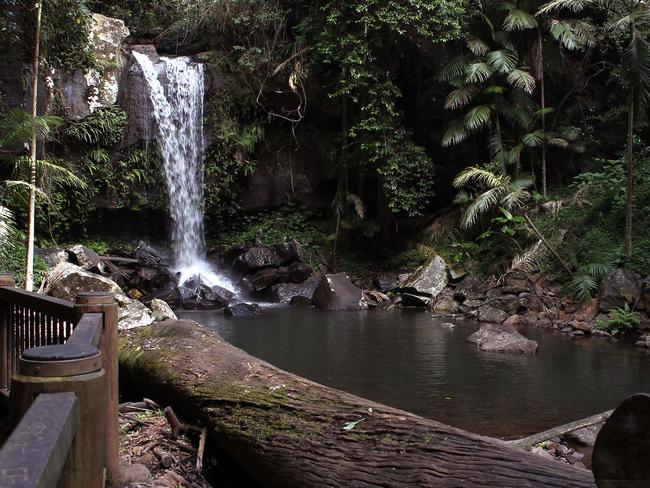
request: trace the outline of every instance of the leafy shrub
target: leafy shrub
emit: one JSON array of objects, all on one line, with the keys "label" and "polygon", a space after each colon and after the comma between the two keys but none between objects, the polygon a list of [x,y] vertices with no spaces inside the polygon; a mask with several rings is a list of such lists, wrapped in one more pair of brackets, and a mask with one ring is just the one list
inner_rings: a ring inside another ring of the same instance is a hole
[{"label": "leafy shrub", "polygon": [[616,308],[610,311],[608,319],[602,319],[597,321],[597,327],[601,330],[608,332],[613,335],[632,331],[640,325],[640,320],[637,313],[633,312],[627,303],[621,308]]},{"label": "leafy shrub", "polygon": [[[13,274],[17,284],[22,284],[25,278],[26,250],[24,244],[26,241],[26,235],[21,232],[17,232],[15,242],[16,244],[7,250],[0,258],[0,272]],[[49,271],[49,267],[46,261],[39,256],[35,256],[34,263],[34,285],[38,287]]]}]

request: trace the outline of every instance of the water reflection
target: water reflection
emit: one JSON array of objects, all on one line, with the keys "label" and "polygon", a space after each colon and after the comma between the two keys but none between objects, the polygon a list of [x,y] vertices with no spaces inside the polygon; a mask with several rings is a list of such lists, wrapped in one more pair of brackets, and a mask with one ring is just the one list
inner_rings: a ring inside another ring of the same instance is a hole
[{"label": "water reflection", "polygon": [[534,356],[482,352],[465,340],[478,326],[473,322],[461,322],[452,330],[440,326],[441,322],[422,312],[343,312],[331,313],[315,310],[274,308],[266,310],[263,316],[230,320],[218,313],[204,312],[189,312],[181,314],[217,330],[226,340],[250,353],[279,367],[321,383],[481,434],[508,437],[533,433],[614,407],[627,396],[638,391],[648,391],[650,376],[647,357],[634,349],[594,338],[574,341],[557,332],[532,328],[523,330],[524,335],[539,342],[539,353]]}]

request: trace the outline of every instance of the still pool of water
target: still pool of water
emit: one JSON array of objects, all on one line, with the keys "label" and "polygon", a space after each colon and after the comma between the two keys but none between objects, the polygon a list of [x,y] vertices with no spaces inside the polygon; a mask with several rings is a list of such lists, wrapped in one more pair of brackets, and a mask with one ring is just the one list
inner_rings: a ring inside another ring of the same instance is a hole
[{"label": "still pool of water", "polygon": [[227,319],[219,312],[181,312],[178,316],[194,320],[217,331],[230,343],[278,367],[320,383],[480,434],[509,438],[530,434],[615,407],[630,394],[650,391],[650,357],[628,345],[616,344],[600,338],[571,339],[557,331],[527,328],[521,330],[523,334],[539,343],[538,354],[533,356],[482,352],[465,339],[479,327],[474,322],[458,322],[454,329],[441,328],[441,321],[424,312],[399,311],[329,312],[307,309],[267,308],[261,317]]}]

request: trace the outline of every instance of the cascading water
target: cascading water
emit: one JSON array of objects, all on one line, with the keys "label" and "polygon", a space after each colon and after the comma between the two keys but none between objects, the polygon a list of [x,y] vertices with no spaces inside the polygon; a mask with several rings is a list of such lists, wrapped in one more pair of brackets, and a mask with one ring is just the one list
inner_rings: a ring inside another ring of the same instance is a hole
[{"label": "cascading water", "polygon": [[[148,56],[134,51],[133,55],[142,70],[149,89],[149,94],[158,131],[157,138],[164,165],[172,220],[172,238],[176,270],[181,272],[180,283],[198,275],[202,281],[210,285],[216,285],[233,290],[232,283],[225,277],[216,273],[205,261],[205,251],[203,221],[203,172],[204,154],[203,121],[204,77],[203,65],[192,62],[188,57],[167,58],[162,56],[156,65]],[[166,81],[165,86],[160,79],[161,75]]]}]

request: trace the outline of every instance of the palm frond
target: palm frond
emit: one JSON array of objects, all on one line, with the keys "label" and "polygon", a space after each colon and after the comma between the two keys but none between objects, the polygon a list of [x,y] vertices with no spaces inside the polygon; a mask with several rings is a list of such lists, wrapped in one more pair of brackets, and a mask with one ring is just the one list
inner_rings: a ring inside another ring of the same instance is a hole
[{"label": "palm frond", "polygon": [[544,139],[544,132],[541,130],[537,130],[530,133],[525,134],[522,138],[522,142],[529,147],[537,147],[541,145]]},{"label": "palm frond", "polygon": [[642,36],[637,32],[635,32],[623,55],[623,63],[624,67],[629,74],[628,83],[631,87],[639,105],[638,114],[644,114],[645,109],[650,101],[650,43]]},{"label": "palm frond", "polygon": [[503,192],[503,187],[499,186],[490,189],[480,194],[476,198],[467,208],[463,213],[461,220],[461,227],[466,228],[472,227],[477,221],[479,217],[498,205],[500,200],[500,197]]},{"label": "palm frond", "polygon": [[519,9],[511,9],[505,19],[503,24],[506,31],[519,31],[536,28],[538,27],[538,23],[535,17],[527,12]]},{"label": "palm frond", "polygon": [[507,81],[514,87],[520,89],[529,94],[531,94],[534,92],[536,83],[534,77],[529,73],[520,69],[515,69],[509,73],[507,77]]},{"label": "palm frond", "polygon": [[476,56],[484,56],[488,52],[490,48],[488,44],[477,36],[470,35],[466,40],[466,44],[468,49]]},{"label": "palm frond", "polygon": [[475,183],[484,187],[491,188],[502,186],[509,180],[509,178],[498,175],[484,168],[473,166],[467,168],[457,175],[453,182],[453,186],[457,188],[463,187],[471,183]]},{"label": "palm frond", "polygon": [[513,185],[509,187],[509,191],[505,193],[503,197],[500,201],[500,204],[504,207],[509,210],[513,210],[522,207],[530,198],[530,193],[526,190],[517,187]]},{"label": "palm frond", "polygon": [[466,128],[470,131],[476,131],[487,125],[491,121],[492,109],[489,105],[478,105],[467,112],[464,118],[464,124]]},{"label": "palm frond", "polygon": [[591,46],[596,42],[593,34],[593,26],[587,22],[583,21],[569,20],[562,20],[552,19],[550,23],[549,31],[552,37],[564,48],[571,51],[582,49]]},{"label": "palm frond", "polygon": [[[49,178],[53,178],[66,185],[82,189],[87,187],[86,182],[80,178],[72,171],[54,162],[47,160],[36,160],[35,163],[37,172],[39,172]],[[26,156],[23,156],[16,158],[15,163],[17,168],[28,169],[31,162],[30,158]]]},{"label": "palm frond", "polygon": [[512,51],[516,50],[513,42],[508,33],[504,31],[498,31],[495,35],[495,40],[497,44],[504,48]]},{"label": "palm frond", "polygon": [[449,93],[445,101],[445,109],[449,109],[453,110],[461,108],[467,105],[479,92],[479,88],[475,85],[470,85],[458,88]]},{"label": "palm frond", "polygon": [[597,290],[598,286],[598,281],[591,275],[587,273],[579,273],[574,275],[570,283],[570,287],[576,300],[582,303],[589,301],[592,297],[593,292]]},{"label": "palm frond", "polygon": [[576,13],[580,12],[594,3],[593,0],[553,0],[541,6],[535,16],[545,15],[566,10]]},{"label": "palm frond", "polygon": [[464,77],[465,73],[467,67],[474,58],[473,56],[463,55],[458,57],[457,57],[444,66],[439,76],[439,80],[442,81],[448,82],[455,79]]},{"label": "palm frond", "polygon": [[488,64],[484,62],[477,62],[467,65],[465,72],[465,78],[466,82],[471,83],[481,83],[487,80],[494,72],[493,68]]},{"label": "palm frond", "polygon": [[509,50],[496,50],[488,53],[486,57],[487,62],[497,71],[503,73],[508,73],[516,68],[518,60],[516,53]]},{"label": "palm frond", "polygon": [[32,130],[35,130],[37,141],[49,140],[63,120],[59,117],[44,115],[38,116],[33,119],[31,115],[19,108],[13,108],[8,111],[0,122],[0,129],[3,135],[0,139],[0,147],[4,147],[17,144],[26,144],[31,140]]},{"label": "palm frond", "polygon": [[548,139],[548,144],[551,146],[566,149],[570,147],[570,145],[568,141],[562,138],[558,137],[553,137]]},{"label": "palm frond", "polygon": [[446,147],[459,144],[467,138],[469,134],[464,124],[463,119],[456,119],[449,125],[442,138],[441,145],[444,147]]}]

